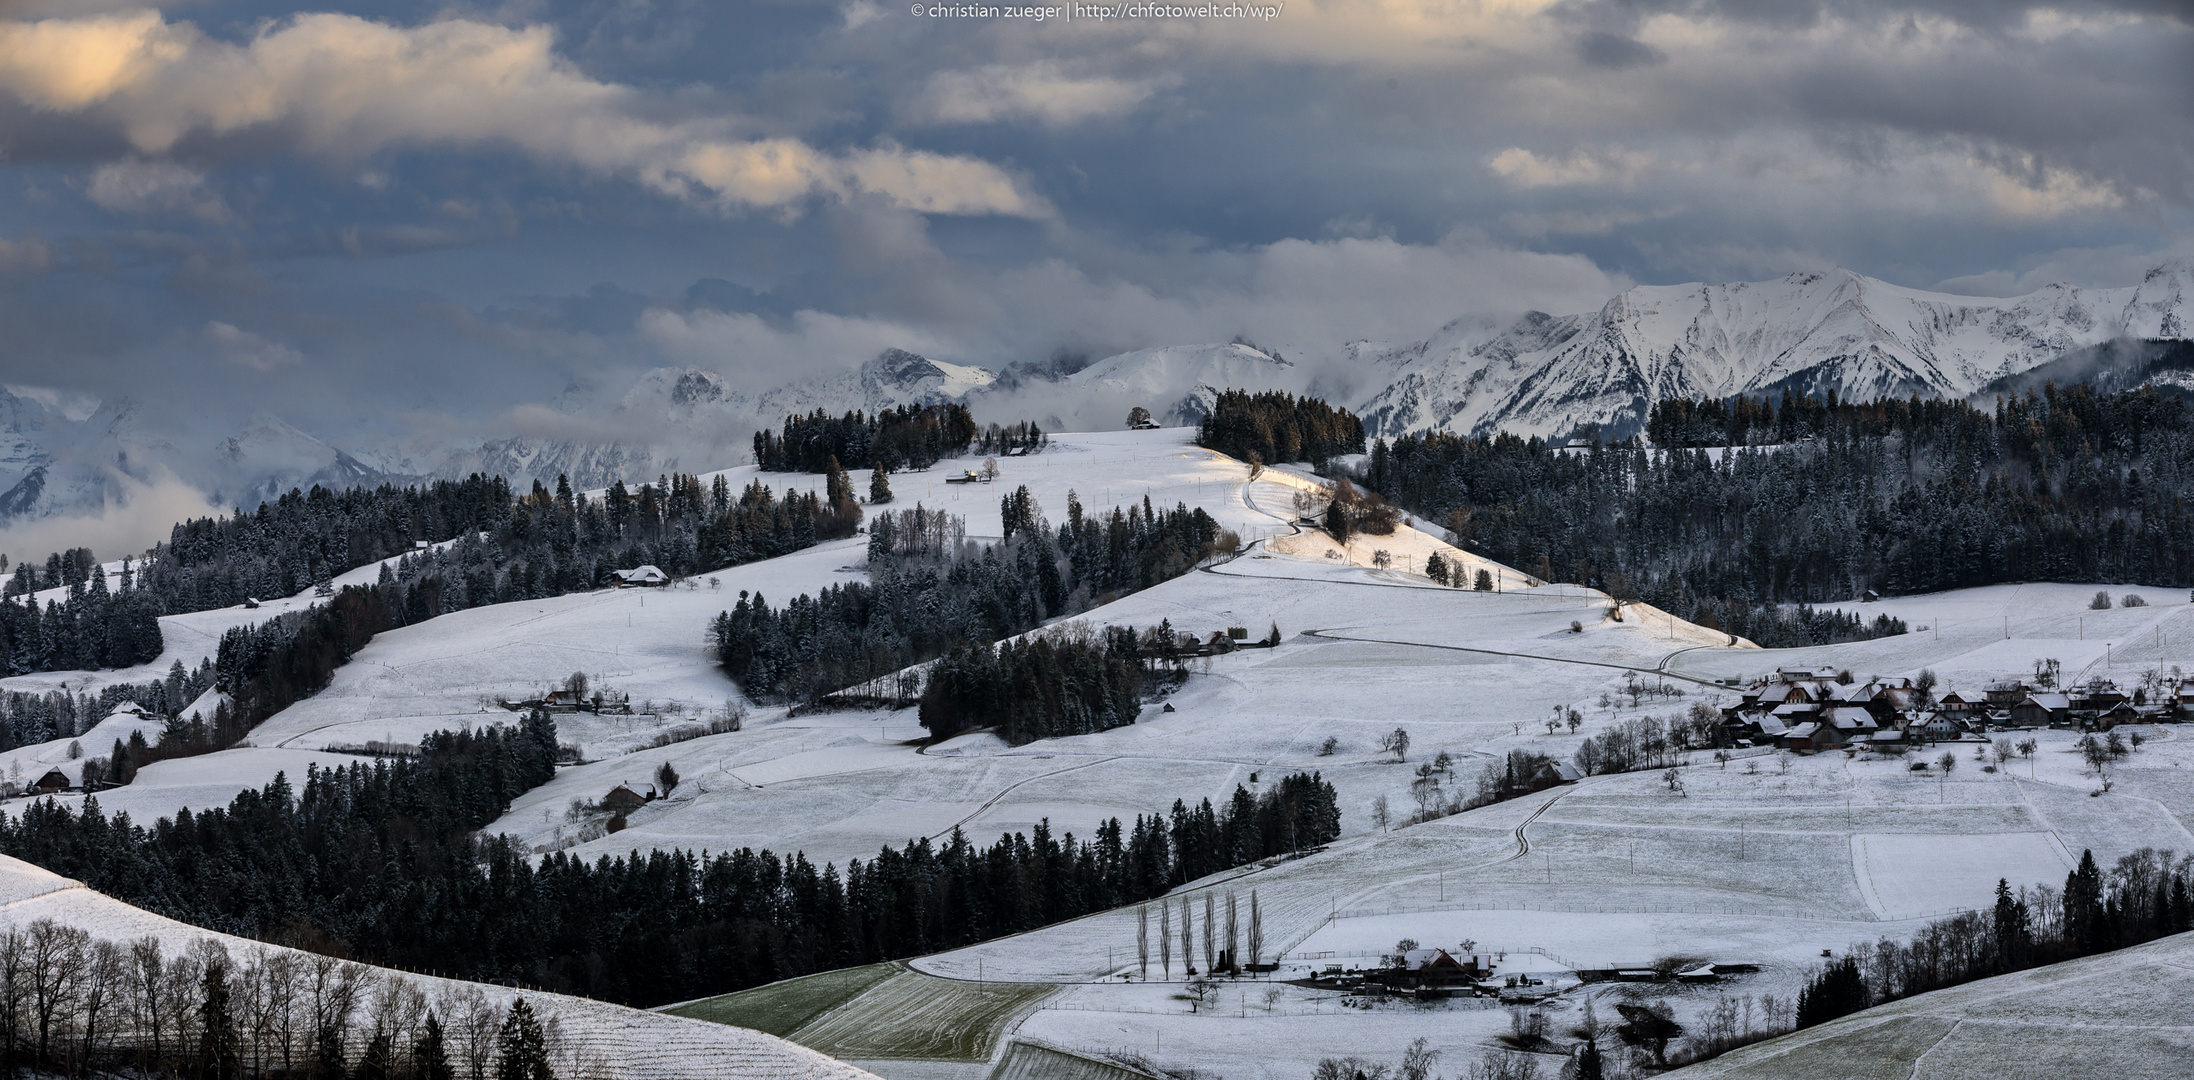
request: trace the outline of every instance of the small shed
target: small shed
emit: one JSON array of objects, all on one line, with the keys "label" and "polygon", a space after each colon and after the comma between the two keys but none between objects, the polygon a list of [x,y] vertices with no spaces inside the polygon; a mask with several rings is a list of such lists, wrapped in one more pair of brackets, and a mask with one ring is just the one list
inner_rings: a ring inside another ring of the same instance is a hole
[{"label": "small shed", "polygon": [[2100,730],[2107,730],[2122,724],[2137,724],[2149,722],[2151,717],[2145,714],[2144,710],[2125,701],[2121,701],[2100,713],[2095,720],[2095,727]]}]

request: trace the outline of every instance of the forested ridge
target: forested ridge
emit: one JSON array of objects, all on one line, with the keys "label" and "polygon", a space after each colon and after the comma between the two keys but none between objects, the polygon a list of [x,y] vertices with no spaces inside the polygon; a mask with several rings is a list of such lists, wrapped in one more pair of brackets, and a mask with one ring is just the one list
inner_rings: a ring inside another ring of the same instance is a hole
[{"label": "forested ridge", "polygon": [[[1185,573],[1219,546],[1222,531],[1202,508],[1155,509],[1149,502],[1090,515],[1070,492],[1066,521],[1054,529],[1045,521],[1024,485],[1001,499],[1004,539],[987,545],[967,542],[961,519],[922,507],[878,514],[870,524],[869,581],[839,584],[773,608],[764,596],[743,592],[733,607],[715,620],[711,631],[719,663],[751,698],[768,701],[814,701],[827,694],[872,682],[961,648],[981,647]],[[876,686],[880,696],[912,697],[916,686]]]},{"label": "forested ridge", "polygon": [[480,477],[421,486],[291,492],[248,513],[184,522],[111,592],[86,551],[57,555],[49,573],[23,562],[6,588],[10,596],[67,585],[69,598],[37,611],[25,603],[0,603],[0,674],[125,666],[158,657],[162,646],[157,616],[233,606],[250,598],[289,597],[351,569],[399,555],[404,561],[391,572],[417,589],[411,621],[471,607],[589,590],[614,583],[613,571],[652,564],[677,577],[782,555],[853,531],[861,513],[842,472],[830,484],[833,495],[789,490],[781,497],[758,481],[736,491],[720,476],[705,486],[697,476],[678,474],[630,490],[620,481],[597,499],[572,490],[567,482],[517,495],[501,480]]},{"label": "forested ridge", "polygon": [[956,830],[940,844],[919,839],[866,860],[818,867],[800,853],[659,851],[589,861],[557,851],[536,861],[513,842],[474,831],[505,813],[513,797],[549,779],[555,750],[554,724],[538,712],[516,727],[437,733],[423,742],[421,756],[308,772],[300,791],[281,778],[220,808],[140,827],[123,815],[107,818],[90,799],[81,814],[51,801],[32,802],[17,818],[0,813],[0,849],[148,909],[208,928],[353,954],[361,959],[490,982],[520,982],[642,1006],[726,992],[815,971],[914,955],[988,939],[1159,895],[1187,881],[1248,861],[1313,847],[1339,836],[1334,788],[1315,774],[1296,774],[1255,793],[1238,786],[1231,799],[1103,824],[1089,840],[1054,836],[1046,824],[980,847]]},{"label": "forested ridge", "polygon": [[[162,612],[160,599],[127,559],[117,582],[112,587],[87,548],[51,555],[43,572],[28,562],[21,563],[2,591],[7,598],[22,597],[21,603],[0,600],[0,675],[50,670],[102,669],[132,666],[157,659],[165,645],[158,618]],[[65,598],[49,598],[41,609],[32,594],[39,590],[66,587]]]},{"label": "forested ridge", "polygon": [[1246,461],[1265,463],[1307,461],[1322,469],[1331,457],[1364,452],[1366,444],[1362,420],[1344,408],[1335,407],[1316,397],[1298,397],[1283,391],[1252,392],[1232,389],[1219,394],[1210,413],[1199,422],[1197,444]]},{"label": "forested ridge", "polygon": [[[1412,434],[1374,446],[1363,480],[1423,517],[1446,524],[1467,548],[1547,579],[1574,581],[1645,600],[1693,621],[1744,634],[1769,605],[1849,600],[1865,592],[1914,593],[2014,581],[2139,581],[2163,585],[2194,586],[2194,419],[2183,400],[2147,389],[2102,395],[2077,385],[2004,399],[1992,411],[1949,400],[1891,399],[1860,403],[1786,396],[1780,403],[1662,402],[1651,425],[1679,446],[1651,450],[1635,443],[1568,450],[1535,438]],[[1682,444],[1722,441],[1733,434],[1783,441],[1715,454]],[[1767,634],[1746,634],[1765,644],[1805,643]]]},{"label": "forested ridge", "polygon": [[1934,922],[1904,942],[1885,937],[1871,944],[1862,942],[1817,972],[1797,1001],[1796,1026],[1811,1026],[1876,1005],[1988,977],[2058,963],[2194,930],[2194,858],[2144,847],[2123,856],[2106,871],[2087,850],[2060,890],[2045,886],[2015,889],[2000,880],[1992,905]]},{"label": "forested ridge", "polygon": [[855,409],[836,417],[819,408],[806,415],[788,415],[779,431],[757,430],[751,440],[756,463],[762,471],[822,473],[828,471],[832,460],[846,468],[881,468],[887,473],[904,468],[925,469],[945,457],[965,452],[980,430],[966,406],[955,403],[929,406],[907,405],[883,410],[871,415]]}]

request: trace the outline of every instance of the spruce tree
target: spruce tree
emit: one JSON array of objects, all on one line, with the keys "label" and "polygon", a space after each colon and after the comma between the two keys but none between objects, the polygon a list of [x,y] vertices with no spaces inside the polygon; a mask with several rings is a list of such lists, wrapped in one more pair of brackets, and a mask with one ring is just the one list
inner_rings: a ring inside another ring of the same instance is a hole
[{"label": "spruce tree", "polygon": [[199,1044],[200,1076],[206,1080],[227,1080],[241,1075],[241,1042],[232,1011],[228,981],[229,971],[226,960],[216,957],[208,962],[201,981],[202,1001],[199,1010],[202,1028]]},{"label": "spruce tree", "polygon": [[443,1028],[435,1014],[430,1011],[426,1018],[422,1033],[412,1048],[413,1073],[418,1080],[455,1080],[455,1070],[448,1056]]},{"label": "spruce tree", "polygon": [[533,1011],[522,998],[515,998],[511,1009],[498,1034],[495,1080],[555,1080],[555,1075],[549,1061],[544,1032]]},{"label": "spruce tree", "polygon": [[1848,956],[1830,965],[1801,990],[1796,1012],[1796,1025],[1802,1029],[1865,1009],[1870,1003],[1868,990],[1855,960]]},{"label": "spruce tree", "polygon": [[1575,1080],[1603,1080],[1604,1072],[1601,1056],[1595,1040],[1589,1038],[1582,1046],[1576,1059]]},{"label": "spruce tree", "polygon": [[2085,850],[2079,866],[2068,875],[2062,899],[2064,914],[2065,936],[2083,953],[2096,951],[2103,935],[2104,899],[2102,877],[2091,850]]},{"label": "spruce tree", "polygon": [[870,503],[876,505],[890,503],[893,497],[888,479],[888,474],[879,460],[873,468],[869,484]]},{"label": "spruce tree", "polygon": [[2029,911],[2024,901],[2015,897],[2009,889],[2007,879],[1999,878],[1992,917],[1996,943],[1998,971],[2014,971],[2024,965],[2031,934]]}]

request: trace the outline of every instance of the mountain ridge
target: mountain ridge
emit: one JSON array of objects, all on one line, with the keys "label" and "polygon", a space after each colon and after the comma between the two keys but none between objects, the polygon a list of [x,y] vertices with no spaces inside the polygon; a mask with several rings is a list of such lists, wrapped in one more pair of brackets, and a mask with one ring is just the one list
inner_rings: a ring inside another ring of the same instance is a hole
[{"label": "mountain ridge", "polygon": [[0,524],[98,507],[117,492],[116,475],[141,477],[153,462],[174,461],[219,504],[246,505],[291,489],[501,474],[520,485],[563,475],[584,489],[722,467],[746,457],[749,433],[794,414],[964,402],[984,421],[1031,420],[1052,431],[1116,427],[1138,405],[1166,424],[1191,425],[1208,412],[1219,391],[1232,387],[1314,393],[1358,411],[1374,436],[1433,430],[1481,436],[1500,430],[1559,439],[1590,430],[1617,437],[1640,431],[1652,402],[1661,398],[1835,392],[1841,397],[1986,395],[2049,380],[2194,388],[2182,351],[2167,349],[2194,328],[2194,259],[2159,263],[2135,285],[2103,289],[2055,283],[2012,298],[1973,297],[1898,286],[1847,270],[1803,271],[1764,281],[1633,286],[1589,312],[1460,317],[1415,342],[1346,344],[1330,364],[1301,365],[1245,341],[1150,347],[1096,358],[1066,354],[992,370],[889,347],[855,369],[746,390],[707,366],[668,366],[645,371],[620,392],[575,383],[542,406],[560,435],[516,432],[473,442],[339,447],[265,412],[203,453],[188,453],[139,432],[133,403],[103,402],[79,419],[33,397],[0,387]]}]

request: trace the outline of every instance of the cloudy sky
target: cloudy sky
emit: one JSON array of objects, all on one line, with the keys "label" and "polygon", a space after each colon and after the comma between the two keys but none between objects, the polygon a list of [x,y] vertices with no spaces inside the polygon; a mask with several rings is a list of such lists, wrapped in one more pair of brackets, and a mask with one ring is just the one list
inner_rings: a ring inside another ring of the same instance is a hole
[{"label": "cloudy sky", "polygon": [[191,432],[231,430],[262,407],[340,443],[395,431],[474,430],[580,383],[615,388],[650,366],[697,363],[756,386],[856,364],[888,344],[982,365],[1243,335],[1314,358],[1351,339],[1410,339],[1462,314],[1589,310],[1629,283],[1760,278],[1834,264],[1910,285],[2007,296],[2051,280],[2128,285],[2164,255],[2194,251],[2194,6],[2183,0],[2026,6],[1998,0],[1565,0],[1288,0],[1276,18],[1045,21],[931,17],[883,0],[516,0],[498,4],[0,1],[0,382],[78,403],[125,393]]}]

